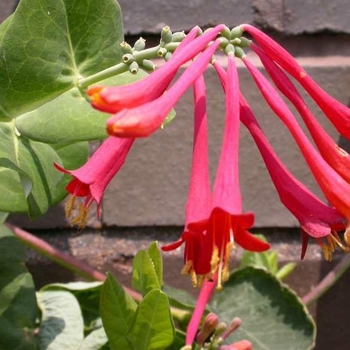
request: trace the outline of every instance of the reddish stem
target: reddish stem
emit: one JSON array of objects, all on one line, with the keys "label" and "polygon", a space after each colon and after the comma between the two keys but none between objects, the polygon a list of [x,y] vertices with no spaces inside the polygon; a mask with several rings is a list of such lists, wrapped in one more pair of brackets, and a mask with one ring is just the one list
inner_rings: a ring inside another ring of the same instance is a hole
[{"label": "reddish stem", "polygon": [[[106,277],[105,274],[92,268],[92,267],[84,263],[70,255],[63,252],[49,244],[43,240],[24,230],[8,223],[6,225],[10,228],[20,241],[34,250],[47,257],[59,264],[73,271],[77,274],[89,280],[105,281]],[[124,291],[137,301],[141,301],[142,298],[140,294],[124,286],[123,285]]]}]

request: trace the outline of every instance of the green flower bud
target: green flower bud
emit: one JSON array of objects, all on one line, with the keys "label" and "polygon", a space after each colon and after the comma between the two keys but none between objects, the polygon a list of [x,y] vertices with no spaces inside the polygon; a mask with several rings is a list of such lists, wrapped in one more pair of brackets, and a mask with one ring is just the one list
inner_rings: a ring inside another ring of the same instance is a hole
[{"label": "green flower bud", "polygon": [[120,45],[123,53],[125,54],[130,53],[134,52],[133,51],[132,47],[126,42],[124,40]]},{"label": "green flower bud", "polygon": [[122,61],[126,64],[131,64],[134,60],[134,58],[132,54],[124,54],[122,57]]},{"label": "green flower bud", "polygon": [[135,61],[131,63],[129,67],[129,69],[130,73],[135,74],[138,72],[139,68],[139,66],[137,62]]},{"label": "green flower bud", "polygon": [[183,31],[181,32],[177,32],[172,35],[172,42],[181,42],[185,37],[186,36],[184,32]]},{"label": "green flower bud", "polygon": [[227,55],[231,54],[233,53],[234,55],[235,51],[235,46],[230,43],[225,47],[224,51],[226,54]]},{"label": "green flower bud", "polygon": [[241,37],[243,33],[243,30],[241,26],[236,26],[238,27],[234,27],[231,31],[231,36],[230,34],[231,39],[238,38],[236,37]]},{"label": "green flower bud", "polygon": [[249,47],[251,45],[252,41],[244,37],[242,37],[240,38],[241,42],[239,45],[241,47]]},{"label": "green flower bud", "polygon": [[139,51],[141,51],[145,49],[145,44],[146,40],[144,38],[140,37],[135,43],[134,46],[134,50]]},{"label": "green flower bud", "polygon": [[172,33],[169,26],[165,26],[167,27],[163,27],[161,33],[161,39],[166,45],[166,43],[170,43],[172,40]]},{"label": "green flower bud", "polygon": [[166,51],[174,52],[179,45],[179,43],[177,42],[171,42],[173,43],[166,44],[165,47],[168,50]]},{"label": "green flower bud", "polygon": [[167,61],[172,57],[172,53],[171,52],[167,52],[164,57],[165,61]]},{"label": "green flower bud", "polygon": [[231,39],[231,33],[230,29],[226,26],[225,27],[220,33],[222,36],[223,37],[229,40]]},{"label": "green flower bud", "polygon": [[160,57],[164,57],[168,51],[167,50],[167,49],[163,47],[161,48],[157,51],[157,55]]},{"label": "green flower bud", "polygon": [[140,66],[145,70],[148,72],[152,72],[156,69],[156,65],[150,60],[144,59],[146,60],[143,60]]},{"label": "green flower bud", "polygon": [[235,46],[235,56],[239,58],[243,58],[245,56],[245,52],[244,51],[241,47],[237,46]]}]

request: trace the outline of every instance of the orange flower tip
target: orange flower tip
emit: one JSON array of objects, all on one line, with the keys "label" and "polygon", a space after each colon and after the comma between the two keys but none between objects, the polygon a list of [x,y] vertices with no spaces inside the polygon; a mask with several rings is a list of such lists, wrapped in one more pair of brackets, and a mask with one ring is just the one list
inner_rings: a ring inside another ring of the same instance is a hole
[{"label": "orange flower tip", "polygon": [[140,123],[139,119],[135,118],[129,118],[122,120],[113,121],[113,117],[111,120],[107,122],[107,133],[112,136],[124,137],[143,136],[142,128],[140,127]]},{"label": "orange flower tip", "polygon": [[104,100],[101,95],[102,93],[106,88],[105,86],[93,86],[88,88],[87,93],[90,99],[90,102],[93,107],[99,110],[105,111],[109,111],[110,107]]}]

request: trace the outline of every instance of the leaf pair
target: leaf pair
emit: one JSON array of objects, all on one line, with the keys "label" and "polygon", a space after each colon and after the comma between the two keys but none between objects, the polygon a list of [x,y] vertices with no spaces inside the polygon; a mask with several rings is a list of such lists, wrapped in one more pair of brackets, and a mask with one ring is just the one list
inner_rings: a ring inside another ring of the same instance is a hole
[{"label": "leaf pair", "polygon": [[100,308],[101,316],[106,332],[108,336],[111,349],[140,350],[165,349],[173,343],[174,337],[174,328],[170,310],[169,300],[165,293],[160,290],[162,283],[162,261],[159,250],[155,242],[148,249],[139,251],[134,260],[133,269],[133,287],[141,291],[143,298],[138,305],[123,289],[122,286],[109,274],[102,290]]}]

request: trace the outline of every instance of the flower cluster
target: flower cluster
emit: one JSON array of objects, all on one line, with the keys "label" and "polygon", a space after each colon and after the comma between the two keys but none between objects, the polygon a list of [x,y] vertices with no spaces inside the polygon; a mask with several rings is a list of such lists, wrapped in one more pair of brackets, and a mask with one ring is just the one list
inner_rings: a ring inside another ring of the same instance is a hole
[{"label": "flower cluster", "polygon": [[[74,197],[85,197],[78,215],[73,221],[84,226],[87,210],[94,200],[99,206],[104,189],[123,164],[130,148],[136,138],[147,137],[160,128],[166,117],[185,92],[192,86],[194,98],[194,122],[193,153],[188,197],[186,205],[186,220],[184,229],[178,241],[163,247],[164,251],[173,250],[185,243],[184,272],[190,274],[193,285],[200,285],[205,281],[215,280],[219,289],[229,275],[229,260],[230,252],[236,244],[249,251],[261,252],[269,249],[269,244],[257,238],[248,231],[254,224],[254,213],[243,212],[239,181],[239,139],[240,121],[249,130],[259,150],[282,203],[300,222],[302,237],[302,258],[305,253],[309,237],[314,237],[321,247],[327,260],[331,259],[334,248],[339,247],[345,251],[349,251],[350,235],[347,224],[350,218],[350,159],[348,154],[338,147],[317,121],[287,74],[291,75],[308,93],[342,135],[350,139],[350,110],[330,96],[318,86],[290,54],[269,37],[253,26],[245,24],[230,30],[222,24],[202,33],[197,26],[185,37],[165,64],[144,79],[128,85],[112,87],[102,86],[91,86],[88,91],[92,106],[98,110],[112,114],[107,123],[107,130],[110,136],[88,162],[80,169],[68,172],[57,165],[58,170],[71,174],[74,178],[67,189]],[[289,130],[299,148],[328,203],[324,203],[292,175],[273,150],[246,100],[240,91],[236,62],[237,58],[243,62],[270,108]],[[205,81],[203,75],[210,64],[214,67],[221,82],[225,96],[225,127],[222,140],[222,146],[215,181],[212,187],[209,180],[206,96]],[[279,94],[284,95],[301,115],[318,149],[308,139],[287,105]],[[260,59],[275,87],[270,82],[252,63],[242,50],[246,47],[252,49]],[[220,65],[213,56],[219,49],[227,55],[227,70]],[[187,67],[179,78],[175,79],[176,72],[187,62]],[[253,37],[252,41],[242,37],[245,31]],[[344,231],[344,243],[338,234]],[[66,214],[71,215],[71,201]]]}]

